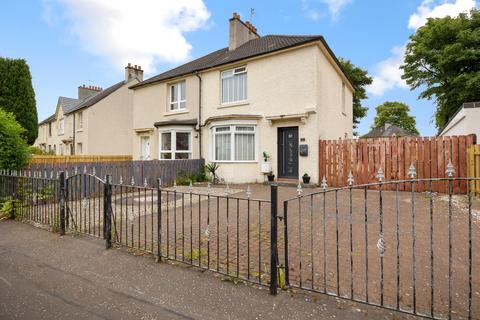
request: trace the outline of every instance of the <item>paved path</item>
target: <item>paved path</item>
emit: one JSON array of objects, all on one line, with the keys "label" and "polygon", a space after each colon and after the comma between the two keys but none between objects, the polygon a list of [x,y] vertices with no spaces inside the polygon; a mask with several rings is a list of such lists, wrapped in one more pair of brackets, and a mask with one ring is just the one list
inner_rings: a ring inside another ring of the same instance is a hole
[{"label": "paved path", "polygon": [[405,316],[376,308],[339,300],[321,295],[311,296],[298,293],[293,295],[283,292],[275,297],[269,295],[267,289],[223,281],[220,276],[168,263],[157,264],[152,257],[137,257],[121,249],[105,250],[103,241],[84,236],[61,236],[24,224],[11,221],[0,222],[0,319],[210,319],[399,319]]}]

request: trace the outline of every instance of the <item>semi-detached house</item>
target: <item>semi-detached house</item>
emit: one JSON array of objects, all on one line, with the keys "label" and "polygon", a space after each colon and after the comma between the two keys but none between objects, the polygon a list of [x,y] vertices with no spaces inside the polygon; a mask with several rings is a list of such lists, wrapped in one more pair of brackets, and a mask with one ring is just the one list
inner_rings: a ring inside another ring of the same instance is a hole
[{"label": "semi-detached house", "polygon": [[78,98],[59,97],[55,113],[39,124],[39,134],[35,145],[46,151],[52,151],[58,155],[132,155],[132,121],[133,91],[129,87],[140,82],[143,78],[143,71],[141,67],[128,64],[125,68],[125,79],[105,89],[95,86],[87,86],[83,85],[78,87]]},{"label": "semi-detached house", "polygon": [[[319,139],[351,138],[353,125],[352,103],[354,88],[331,50],[322,36],[259,35],[256,28],[248,22],[243,22],[235,12],[229,22],[229,42],[228,46],[129,87],[133,90],[133,159],[190,159],[203,158],[208,162],[216,162],[220,164],[219,176],[229,182],[263,182],[265,171],[271,170],[278,178],[298,180],[304,173],[310,174],[313,183],[319,181]],[[268,165],[262,165],[264,152],[269,156]]]}]

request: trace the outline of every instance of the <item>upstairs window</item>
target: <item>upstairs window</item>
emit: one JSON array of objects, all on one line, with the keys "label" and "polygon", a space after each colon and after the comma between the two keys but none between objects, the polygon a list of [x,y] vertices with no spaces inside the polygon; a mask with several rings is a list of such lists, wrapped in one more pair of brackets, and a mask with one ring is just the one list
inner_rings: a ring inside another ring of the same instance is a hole
[{"label": "upstairs window", "polygon": [[48,132],[50,138],[52,135],[52,122],[49,122],[48,125]]},{"label": "upstairs window", "polygon": [[66,120],[62,117],[59,121],[58,126],[58,133],[60,134],[64,134],[64,120]]},{"label": "upstairs window", "polygon": [[78,127],[79,129],[83,129],[83,112],[81,111],[77,114],[78,120]]},{"label": "upstairs window", "polygon": [[341,102],[342,106],[342,113],[346,114],[346,96],[345,83],[342,83],[341,100],[342,98]]},{"label": "upstairs window", "polygon": [[185,81],[183,81],[170,85],[170,111],[174,111],[185,110],[186,108],[186,85]]},{"label": "upstairs window", "polygon": [[244,101],[247,100],[247,70],[245,66],[233,69],[224,71],[221,74],[221,82],[222,92],[221,96],[222,100],[222,104],[226,104]]}]

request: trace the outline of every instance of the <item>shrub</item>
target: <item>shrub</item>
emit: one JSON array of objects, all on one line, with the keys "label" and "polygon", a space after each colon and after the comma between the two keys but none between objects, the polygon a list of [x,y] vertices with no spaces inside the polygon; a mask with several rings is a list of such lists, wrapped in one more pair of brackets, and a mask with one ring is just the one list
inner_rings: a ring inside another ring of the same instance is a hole
[{"label": "shrub", "polygon": [[9,169],[13,170],[22,168],[27,161],[28,157],[28,146],[23,136],[25,131],[19,123],[14,118],[13,114],[5,112],[1,107],[0,110],[0,169]]}]

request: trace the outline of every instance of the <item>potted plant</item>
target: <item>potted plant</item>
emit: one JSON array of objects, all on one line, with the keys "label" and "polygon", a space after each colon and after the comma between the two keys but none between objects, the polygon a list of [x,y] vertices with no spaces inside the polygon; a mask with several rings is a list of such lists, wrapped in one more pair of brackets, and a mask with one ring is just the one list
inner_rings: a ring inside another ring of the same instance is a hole
[{"label": "potted plant", "polygon": [[303,176],[302,177],[303,183],[305,184],[309,184],[310,182],[310,178],[312,178],[308,175],[309,174],[305,172]]},{"label": "potted plant", "polygon": [[269,161],[270,157],[267,152],[263,151],[263,161],[261,165],[261,172],[265,174],[267,174],[271,172],[271,165]]},{"label": "potted plant", "polygon": [[275,177],[275,176],[272,171],[270,171],[267,176],[269,182],[273,182]]},{"label": "potted plant", "polygon": [[206,165],[205,166],[206,171],[210,174],[211,178],[211,182],[214,184],[216,184],[219,182],[219,178],[217,174],[217,172],[219,168],[219,164],[214,162],[213,162]]}]

